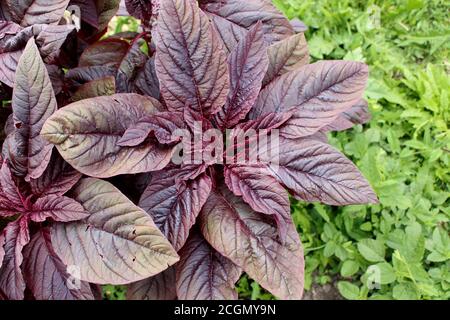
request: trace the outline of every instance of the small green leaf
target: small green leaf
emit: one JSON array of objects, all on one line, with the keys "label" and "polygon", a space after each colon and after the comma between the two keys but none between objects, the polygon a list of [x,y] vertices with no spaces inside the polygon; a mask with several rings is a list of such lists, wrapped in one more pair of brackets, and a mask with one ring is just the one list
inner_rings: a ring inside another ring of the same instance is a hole
[{"label": "small green leaf", "polygon": [[418,300],[419,298],[418,294],[417,293],[413,284],[409,282],[405,282],[407,283],[403,283],[395,285],[393,289],[393,295],[394,299],[399,300]]},{"label": "small green leaf", "polygon": [[343,264],[340,272],[343,277],[349,277],[353,275],[359,270],[359,266],[358,263],[352,260],[348,260],[343,263]]},{"label": "small green leaf", "polygon": [[363,257],[367,260],[371,262],[377,262],[384,261],[385,252],[385,248],[384,243],[380,240],[368,239],[364,239],[360,241],[359,242],[357,246],[359,251]]},{"label": "small green leaf", "polygon": [[359,290],[358,286],[346,281],[341,281],[339,282],[338,283],[338,289],[341,295],[345,298],[349,300],[358,300],[359,298]]}]

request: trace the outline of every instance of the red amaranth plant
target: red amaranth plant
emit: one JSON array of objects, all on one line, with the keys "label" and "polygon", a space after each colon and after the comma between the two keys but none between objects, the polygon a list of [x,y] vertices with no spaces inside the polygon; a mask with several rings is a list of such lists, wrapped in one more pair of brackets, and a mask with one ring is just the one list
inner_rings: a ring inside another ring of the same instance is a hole
[{"label": "red amaranth plant", "polygon": [[[305,38],[267,0],[200,0],[131,1],[126,1],[127,10],[142,21],[143,32],[114,35],[100,40],[107,22],[118,8],[118,1],[103,1],[103,6],[88,6],[89,1],[70,1],[82,10],[82,27],[77,33],[71,25],[56,25],[64,11],[29,10],[27,16],[19,17],[7,5],[0,13],[9,22],[0,22],[0,67],[4,75],[0,80],[12,89],[12,115],[6,126],[7,137],[3,145],[4,162],[1,173],[0,216],[11,220],[0,236],[0,297],[21,300],[27,287],[35,299],[94,299],[97,295],[95,284],[128,284],[128,299],[237,299],[235,284],[244,272],[280,299],[301,299],[303,291],[304,265],[302,246],[290,214],[289,194],[300,200],[335,205],[374,203],[377,199],[371,187],[351,161],[327,143],[326,131],[346,129],[369,120],[367,104],[362,98],[368,74],[368,67],[360,62],[340,61],[320,61],[310,65]],[[67,279],[78,280],[78,289],[67,285]],[[63,10],[69,1],[59,1]],[[27,223],[32,223],[30,241]]]}]

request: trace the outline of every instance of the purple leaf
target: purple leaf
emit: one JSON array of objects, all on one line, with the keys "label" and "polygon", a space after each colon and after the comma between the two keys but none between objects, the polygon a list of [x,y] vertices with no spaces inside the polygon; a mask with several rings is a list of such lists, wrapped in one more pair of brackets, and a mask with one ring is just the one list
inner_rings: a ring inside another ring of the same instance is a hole
[{"label": "purple leaf", "polygon": [[12,22],[6,21],[0,21],[0,81],[11,87],[14,85],[15,73],[19,59],[22,53],[22,48],[18,48],[13,51],[5,51],[9,41],[15,38],[14,37],[22,28],[18,25]]},{"label": "purple leaf", "polygon": [[245,35],[250,28],[259,21],[262,21],[265,38],[268,44],[274,43],[294,34],[293,29],[288,20],[269,1],[263,0],[209,0],[204,2],[201,7],[208,15],[215,25],[221,38],[230,53],[236,45]]},{"label": "purple leaf", "polygon": [[228,69],[222,43],[213,28],[208,18],[198,7],[195,0],[166,0],[162,2],[156,30],[153,34],[156,42],[156,52],[155,65],[161,88],[161,94],[171,111],[182,111],[187,104],[205,116],[213,114],[219,110],[225,102],[229,87]]},{"label": "purple leaf", "polygon": [[224,128],[229,128],[237,124],[240,120],[244,119],[248,112],[252,107],[255,102],[261,88],[261,83],[268,66],[268,59],[266,51],[267,49],[264,41],[262,23],[258,22],[237,45],[228,57],[228,61],[230,76],[230,90],[224,107],[215,116],[215,120],[219,127]]},{"label": "purple leaf", "polygon": [[152,2],[156,1],[154,0],[125,0],[126,8],[129,14],[134,17],[141,20],[144,25],[148,25],[152,16]]},{"label": "purple leaf", "polygon": [[133,148],[119,146],[118,142],[128,128],[145,116],[156,113],[161,106],[155,99],[134,94],[114,94],[116,95],[87,99],[73,103],[60,109],[51,117],[47,120],[41,133],[43,137],[55,145],[63,158],[76,169],[82,173],[97,177],[110,177],[115,175],[136,173],[160,170],[168,164],[174,151],[174,147],[161,145],[152,140]]},{"label": "purple leaf", "polygon": [[304,264],[303,252],[298,234],[293,225],[289,223],[285,241],[281,242],[278,238],[278,232],[269,216],[256,213],[240,199],[225,190],[225,194],[212,193],[204,206],[200,216],[200,225],[205,239],[221,254],[243,269],[249,276],[280,299],[301,299],[303,292]]},{"label": "purple leaf", "polygon": [[87,23],[94,27],[98,29],[99,25],[98,24],[98,16],[96,4],[94,0],[70,0],[69,7],[72,5],[78,6],[80,9],[81,16],[80,18]]},{"label": "purple leaf", "polygon": [[76,201],[70,198],[64,196],[54,195],[47,195],[36,200],[32,207],[31,211],[29,214],[31,220],[37,222],[42,222],[49,218],[55,221],[65,222],[74,221],[80,220],[87,217],[89,214],[84,210],[83,206]]},{"label": "purple leaf", "polygon": [[28,244],[30,240],[28,229],[28,222],[26,218],[22,218],[20,219],[9,223],[0,235],[0,243],[4,243],[3,249],[4,251],[4,255],[3,262],[0,269],[0,292],[4,292],[9,300],[21,300],[24,298],[25,282],[22,274],[21,267],[23,260],[22,249]]},{"label": "purple leaf", "polygon": [[145,190],[139,202],[139,206],[145,210],[153,219],[155,223],[177,251],[184,245],[189,234],[189,231],[194,224],[198,215],[210,192],[212,185],[212,181],[206,174],[202,174],[193,180],[182,182],[177,181],[179,173],[179,169],[173,169],[156,172],[152,177],[152,181]]},{"label": "purple leaf", "polygon": [[333,121],[338,114],[347,109],[359,101],[364,91],[368,74],[368,69],[366,65],[358,62],[342,61],[324,61],[304,66],[296,70],[287,73],[279,77],[262,90],[254,107],[250,113],[252,119],[271,112],[281,112],[293,109],[295,115],[283,126],[282,135],[292,138],[304,137],[312,134]]},{"label": "purple leaf", "polygon": [[10,162],[11,168],[17,176],[24,176],[26,181],[37,178],[44,172],[50,160],[52,145],[42,138],[39,134],[44,123],[51,114],[55,112],[57,108],[57,104],[49,77],[44,64],[40,57],[39,52],[32,37],[29,41],[19,61],[16,74],[16,81],[13,93],[12,103],[14,124],[16,129],[13,133],[9,152],[6,156]]},{"label": "purple leaf", "polygon": [[271,175],[270,171],[263,168],[259,168],[242,166],[226,166],[224,169],[225,182],[229,189],[237,196],[241,196],[246,203],[255,211],[274,216],[274,218],[277,223],[281,240],[284,241],[287,230],[287,224],[292,223],[290,212],[290,206],[288,194],[282,185],[279,184],[275,178]]},{"label": "purple leaf", "polygon": [[127,288],[127,300],[174,300],[177,298],[176,289],[176,278],[175,267],[172,266],[160,273],[152,277],[130,284]]},{"label": "purple leaf", "polygon": [[89,82],[89,81],[96,80],[111,76],[115,76],[116,72],[116,68],[113,66],[93,66],[89,67],[80,67],[69,70],[65,75],[66,79],[72,82],[76,85],[80,85]]},{"label": "purple leaf", "polygon": [[293,140],[281,138],[278,152],[281,156],[275,161],[269,157],[261,160],[265,163],[271,162],[268,166],[273,175],[292,192],[296,198],[304,201],[313,202],[317,201],[331,205],[345,205],[356,204],[377,203],[377,197],[367,181],[352,162],[339,152],[327,144],[319,140],[307,139],[301,139]]},{"label": "purple leaf", "polygon": [[362,124],[366,123],[371,120],[371,115],[368,107],[367,100],[361,99],[360,101],[349,109],[338,115],[334,121],[326,126],[321,128],[321,131],[340,131],[348,129],[352,127],[357,124]]},{"label": "purple leaf", "polygon": [[146,63],[143,69],[140,70],[136,76],[135,85],[136,92],[145,95],[150,96],[154,98],[159,100],[160,96],[159,81],[156,74],[154,58],[149,58]]},{"label": "purple leaf", "polygon": [[175,251],[156,226],[148,214],[134,204],[110,183],[95,178],[87,178],[80,181],[73,192],[76,201],[81,203],[90,216],[84,220],[76,222],[54,224],[51,233],[53,247],[61,260],[67,265],[75,265],[79,267],[79,279],[100,284],[126,284],[144,279],[162,272],[170,266],[177,262],[179,258]]},{"label": "purple leaf", "polygon": [[126,130],[124,134],[117,143],[121,146],[137,146],[146,140],[150,133],[153,133],[160,144],[169,144],[180,141],[180,137],[175,135],[176,131],[185,127],[182,114],[178,112],[161,112],[156,114],[144,117],[135,124]]},{"label": "purple leaf", "polygon": [[79,67],[106,66],[113,66],[117,68],[119,67],[124,57],[127,53],[130,46],[126,41],[118,39],[106,39],[95,43],[84,50],[80,58],[79,63]]},{"label": "purple leaf", "polygon": [[11,205],[20,208],[24,207],[25,200],[13,176],[8,164],[5,160],[2,165],[0,171],[0,180],[2,191],[3,196],[8,200]]},{"label": "purple leaf", "polygon": [[176,283],[178,298],[181,300],[237,300],[238,296],[235,288],[235,284],[239,279],[242,273],[242,269],[223,256],[208,244],[200,233],[193,231],[186,244],[180,252],[180,262],[176,265],[177,275],[177,279]]},{"label": "purple leaf", "polygon": [[130,46],[127,52],[121,61],[118,70],[116,77],[117,88],[117,92],[131,92],[133,88],[133,81],[137,74],[137,70],[145,65],[147,57],[140,48],[140,42],[136,41]]},{"label": "purple leaf", "polygon": [[30,243],[26,247],[24,251],[24,262],[23,271],[28,288],[30,289],[35,299],[40,300],[95,300],[89,284],[86,282],[77,280],[70,275],[68,271],[68,267],[58,258],[52,246],[51,242],[49,229],[45,228],[38,231],[32,238]]},{"label": "purple leaf", "polygon": [[268,49],[269,64],[268,69],[263,81],[263,86],[265,86],[278,77],[286,73],[297,69],[309,63],[309,53],[305,37],[303,33],[297,34],[271,45]]},{"label": "purple leaf", "polygon": [[90,81],[80,86],[75,93],[71,96],[71,101],[75,102],[80,100],[102,96],[106,96],[113,95],[116,90],[116,79],[112,76],[106,77]]},{"label": "purple leaf", "polygon": [[64,12],[70,0],[54,0],[50,3],[45,0],[6,0],[9,10],[14,21],[24,27],[36,24],[58,24],[60,20],[63,16]]},{"label": "purple leaf", "polygon": [[74,169],[66,162],[62,158],[58,153],[54,152],[50,161],[49,165],[42,175],[37,179],[31,179],[30,184],[31,190],[34,195],[39,197],[43,195],[54,195],[61,196],[74,186],[82,176],[79,172]]}]

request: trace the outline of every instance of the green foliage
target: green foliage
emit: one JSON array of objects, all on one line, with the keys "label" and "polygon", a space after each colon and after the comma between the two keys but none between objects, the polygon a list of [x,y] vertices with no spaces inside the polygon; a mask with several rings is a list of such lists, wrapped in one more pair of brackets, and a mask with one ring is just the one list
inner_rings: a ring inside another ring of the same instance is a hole
[{"label": "green foliage", "polygon": [[[449,103],[450,81],[447,62],[450,40],[450,26],[447,14],[448,8],[444,0],[395,0],[375,1],[331,0],[274,0],[275,4],[291,18],[299,18],[310,27],[306,34],[313,60],[326,59],[343,59],[364,61],[370,66],[371,74],[366,94],[373,116],[369,124],[331,135],[330,141],[356,163],[379,195],[380,205],[338,207],[292,202],[293,215],[304,244],[306,257],[306,288],[310,289],[313,284],[323,284],[338,279],[337,286],[343,297],[349,299],[450,299],[450,285],[449,194],[450,110]],[[241,296],[250,296],[242,291]]]}]

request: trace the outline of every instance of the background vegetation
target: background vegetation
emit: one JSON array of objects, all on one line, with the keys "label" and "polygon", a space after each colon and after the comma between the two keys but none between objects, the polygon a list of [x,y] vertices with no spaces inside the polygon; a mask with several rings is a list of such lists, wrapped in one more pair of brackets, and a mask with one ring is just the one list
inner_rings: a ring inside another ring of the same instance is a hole
[{"label": "background vegetation", "polygon": [[[272,0],[290,18],[300,18],[310,29],[306,32],[312,60],[331,59],[364,60],[370,67],[371,74],[366,94],[373,117],[369,124],[330,136],[331,141],[358,165],[379,196],[380,205],[335,207],[292,201],[292,212],[304,245],[306,258],[306,280],[307,298],[385,299],[450,299],[450,245],[448,225],[450,214],[449,188],[450,132],[448,128],[450,117],[449,97],[450,85],[448,56],[450,44],[449,4],[444,0]],[[274,299],[251,279],[243,276],[238,285],[240,297],[247,299]],[[123,287],[105,287],[105,296],[110,299],[124,299]],[[119,20],[115,31],[137,27],[133,21]]]}]

